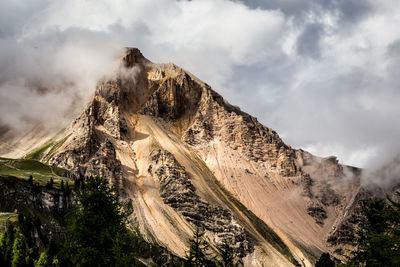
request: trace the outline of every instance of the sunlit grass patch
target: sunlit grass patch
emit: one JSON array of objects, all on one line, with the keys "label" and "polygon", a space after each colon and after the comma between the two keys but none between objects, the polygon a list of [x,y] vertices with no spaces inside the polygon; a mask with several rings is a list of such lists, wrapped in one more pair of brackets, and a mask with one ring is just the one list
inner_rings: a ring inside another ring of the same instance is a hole
[{"label": "sunlit grass patch", "polygon": [[65,183],[71,180],[67,177],[68,171],[58,167],[48,165],[40,162],[36,160],[28,159],[18,159],[0,158],[0,175],[7,176],[13,176],[22,179],[28,180],[31,175],[33,178],[33,182],[40,185],[45,185],[52,178],[56,187],[60,186],[62,179]]}]

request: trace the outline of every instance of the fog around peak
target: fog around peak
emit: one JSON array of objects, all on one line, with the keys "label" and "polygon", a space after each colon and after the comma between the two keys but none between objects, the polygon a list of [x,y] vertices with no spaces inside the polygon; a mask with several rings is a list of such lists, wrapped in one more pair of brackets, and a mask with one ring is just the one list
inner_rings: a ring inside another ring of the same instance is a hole
[{"label": "fog around peak", "polygon": [[257,117],[262,123],[278,132],[289,145],[307,150],[319,156],[336,155],[341,163],[372,169],[392,160],[400,152],[400,144],[397,139],[400,134],[400,77],[399,73],[400,43],[399,14],[400,2],[393,0],[373,1],[337,0],[289,1],[243,1],[212,0],[175,1],[157,0],[129,1],[51,1],[41,0],[28,2],[7,0],[2,2],[0,12],[0,109],[2,122],[15,123],[22,118],[58,118],[71,108],[71,102],[83,103],[93,94],[96,81],[111,70],[121,47],[139,47],[146,57],[155,62],[175,62],[209,84],[232,104]]}]

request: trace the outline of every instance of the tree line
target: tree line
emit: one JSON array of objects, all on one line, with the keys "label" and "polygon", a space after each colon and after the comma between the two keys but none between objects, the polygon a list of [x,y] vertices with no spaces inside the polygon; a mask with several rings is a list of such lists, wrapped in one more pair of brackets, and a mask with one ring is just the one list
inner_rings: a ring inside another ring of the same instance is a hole
[{"label": "tree line", "polygon": [[0,266],[89,266],[146,266],[138,259],[152,257],[160,261],[165,249],[148,243],[134,231],[128,228],[128,216],[133,212],[127,205],[123,205],[118,199],[118,193],[116,188],[110,186],[107,180],[99,177],[90,177],[75,184],[73,193],[76,203],[66,216],[65,221],[66,227],[57,238],[48,239],[42,231],[42,225],[40,217],[19,213],[17,223],[7,225],[6,231],[0,235]]},{"label": "tree line", "polygon": [[[73,194],[77,204],[70,210],[65,219],[66,227],[58,238],[54,238],[42,232],[42,223],[40,217],[19,213],[17,223],[8,225],[6,231],[0,235],[0,266],[33,266],[37,267],[46,266],[144,266],[143,258],[151,258],[156,265],[205,267],[206,266],[231,267],[244,265],[235,250],[234,245],[227,239],[216,249],[217,253],[213,252],[205,237],[205,232],[203,228],[199,227],[195,229],[193,237],[189,240],[189,249],[184,260],[172,255],[168,262],[165,255],[166,250],[157,245],[148,243],[135,231],[129,228],[128,217],[133,211],[131,205],[122,204],[119,200],[117,188],[110,185],[107,180],[99,177],[90,177],[75,183]],[[400,266],[400,203],[389,198],[386,200],[375,200],[369,207],[366,212],[367,221],[364,227],[360,230],[357,250],[346,264],[333,261],[328,253],[323,253],[316,263],[316,267],[323,266]]]},{"label": "tree line", "polygon": [[[358,233],[357,244],[357,248],[348,259],[347,263],[342,263],[333,261],[328,253],[323,253],[317,262],[315,267],[324,267],[339,266],[356,267],[360,266],[367,267],[396,267],[400,266],[400,202],[388,197],[385,199],[376,199],[371,202],[367,208],[365,215],[366,219],[365,225],[362,226]],[[398,199],[400,199],[400,192],[394,195]]]},{"label": "tree line", "polygon": [[[19,213],[17,223],[8,225],[6,231],[0,235],[0,266],[30,266],[40,267],[52,266],[146,266],[140,259],[147,258],[152,258],[155,263],[159,265],[167,264],[174,266],[236,266],[236,258],[233,248],[227,240],[220,249],[221,257],[212,257],[208,251],[209,247],[204,238],[204,229],[197,228],[190,242],[190,249],[185,260],[175,257],[168,263],[163,255],[166,249],[147,242],[135,231],[129,228],[128,217],[133,212],[131,205],[122,204],[119,200],[117,188],[109,184],[107,180],[100,177],[90,177],[85,179],[79,179],[75,183],[73,192],[76,204],[67,214],[65,220],[66,227],[57,238],[49,238],[43,233],[41,219],[37,216]],[[51,182],[45,187],[52,188]],[[62,184],[61,190],[67,190]]]}]

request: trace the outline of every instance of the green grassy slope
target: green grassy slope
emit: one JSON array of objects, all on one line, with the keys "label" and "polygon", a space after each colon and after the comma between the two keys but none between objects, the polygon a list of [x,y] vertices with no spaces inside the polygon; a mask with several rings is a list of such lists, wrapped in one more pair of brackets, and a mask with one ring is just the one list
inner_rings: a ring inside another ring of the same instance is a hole
[{"label": "green grassy slope", "polygon": [[41,146],[32,151],[27,154],[26,154],[24,158],[28,160],[42,160],[47,161],[54,153],[57,149],[61,147],[70,136],[71,135],[68,135],[61,139],[57,140],[62,133],[60,133],[54,137],[49,140]]},{"label": "green grassy slope", "polygon": [[64,180],[64,183],[72,180],[66,178],[68,171],[64,169],[48,165],[32,159],[18,159],[0,158],[0,176],[11,176],[16,177],[22,179],[28,180],[31,175],[33,176],[34,182],[41,185],[45,185],[51,178],[53,178],[55,186],[59,186],[62,180]]}]

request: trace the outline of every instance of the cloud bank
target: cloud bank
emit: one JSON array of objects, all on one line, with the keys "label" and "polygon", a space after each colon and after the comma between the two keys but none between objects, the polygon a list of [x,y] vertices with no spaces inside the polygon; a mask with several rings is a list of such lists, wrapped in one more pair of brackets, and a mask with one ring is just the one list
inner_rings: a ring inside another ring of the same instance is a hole
[{"label": "cloud bank", "polygon": [[[157,0],[127,1],[123,0],[53,1],[15,1],[7,0],[2,2],[0,12],[0,109],[2,121],[14,121],[16,117],[41,115],[41,107],[67,95],[75,99],[85,99],[93,93],[95,80],[109,71],[119,47],[131,46],[140,48],[145,56],[156,62],[173,62],[185,68],[209,84],[229,101],[256,117],[264,124],[276,130],[293,147],[305,149],[320,156],[337,155],[342,163],[371,168],[375,167],[398,154],[400,149],[397,139],[400,135],[400,37],[399,19],[400,3],[394,0],[373,1],[343,0],[300,0],[242,1],[212,0],[183,1]],[[67,104],[64,108],[51,107],[60,116],[69,108]]]}]

